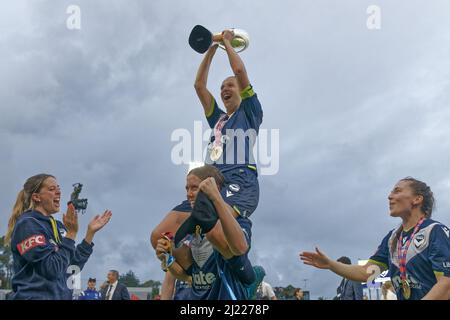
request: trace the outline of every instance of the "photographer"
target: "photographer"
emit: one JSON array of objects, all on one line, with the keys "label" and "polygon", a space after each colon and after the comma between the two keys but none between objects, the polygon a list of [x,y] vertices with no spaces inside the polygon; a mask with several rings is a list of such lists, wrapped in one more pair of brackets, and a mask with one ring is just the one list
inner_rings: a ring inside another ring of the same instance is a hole
[{"label": "photographer", "polygon": [[23,188],[19,193],[10,218],[5,242],[10,243],[14,264],[14,275],[12,279],[12,299],[59,300],[72,300],[72,293],[67,284],[68,275],[67,270],[69,266],[74,265],[82,269],[90,256],[94,245],[92,241],[95,233],[108,223],[112,215],[111,211],[107,210],[101,215],[94,216],[88,226],[85,238],[79,245],[75,247],[75,241],[78,231],[78,217],[75,208],[71,203],[68,207],[67,213],[63,215],[63,223],[55,220],[52,215],[60,211],[61,192],[55,177],[47,174],[40,174],[29,178],[25,183]]}]

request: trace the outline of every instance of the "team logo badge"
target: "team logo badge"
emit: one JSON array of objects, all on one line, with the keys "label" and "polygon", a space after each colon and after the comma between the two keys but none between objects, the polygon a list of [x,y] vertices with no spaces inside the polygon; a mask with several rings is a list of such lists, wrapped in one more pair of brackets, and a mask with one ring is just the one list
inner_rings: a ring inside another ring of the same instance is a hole
[{"label": "team logo badge", "polygon": [[420,248],[424,243],[425,241],[425,236],[422,234],[418,234],[414,239],[414,244],[416,248]]},{"label": "team logo badge", "polygon": [[67,232],[64,228],[60,228],[62,229],[59,229],[59,231],[62,237],[65,237],[67,233]]}]

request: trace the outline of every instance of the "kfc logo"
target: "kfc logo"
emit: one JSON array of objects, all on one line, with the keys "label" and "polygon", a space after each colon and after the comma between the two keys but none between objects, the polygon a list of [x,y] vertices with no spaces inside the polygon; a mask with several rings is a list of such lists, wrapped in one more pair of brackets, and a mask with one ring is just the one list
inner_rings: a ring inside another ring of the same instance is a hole
[{"label": "kfc logo", "polygon": [[38,246],[43,246],[47,243],[46,242],[44,235],[34,235],[23,241],[17,245],[17,248],[21,255],[23,255],[28,251]]}]

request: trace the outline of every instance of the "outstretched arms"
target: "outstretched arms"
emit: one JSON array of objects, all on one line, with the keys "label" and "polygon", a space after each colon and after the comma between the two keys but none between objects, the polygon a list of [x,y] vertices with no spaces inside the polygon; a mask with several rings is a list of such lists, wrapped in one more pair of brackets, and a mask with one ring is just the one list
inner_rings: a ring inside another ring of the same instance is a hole
[{"label": "outstretched arms", "polygon": [[357,265],[349,265],[333,260],[328,257],[322,252],[317,247],[315,252],[304,252],[300,253],[300,258],[304,264],[308,265],[313,266],[320,269],[327,269],[347,279],[360,282],[367,282],[370,276],[377,276],[383,271],[383,267],[379,266],[379,265],[369,261],[368,263],[363,266]]}]

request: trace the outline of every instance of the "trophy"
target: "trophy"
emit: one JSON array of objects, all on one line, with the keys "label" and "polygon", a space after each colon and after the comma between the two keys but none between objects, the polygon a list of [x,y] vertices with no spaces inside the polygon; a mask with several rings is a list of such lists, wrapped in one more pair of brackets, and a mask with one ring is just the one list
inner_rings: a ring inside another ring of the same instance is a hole
[{"label": "trophy", "polygon": [[[189,45],[197,52],[202,54],[206,52],[212,45],[217,44],[223,49],[225,49],[223,42],[223,37],[221,33],[216,33],[214,34],[204,27],[200,25],[196,25],[192,30],[189,37]],[[229,29],[234,32],[234,38],[230,41],[232,46],[236,52],[240,52],[246,49],[249,45],[249,36],[246,31],[239,29],[234,29]]]}]

